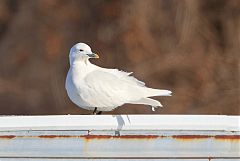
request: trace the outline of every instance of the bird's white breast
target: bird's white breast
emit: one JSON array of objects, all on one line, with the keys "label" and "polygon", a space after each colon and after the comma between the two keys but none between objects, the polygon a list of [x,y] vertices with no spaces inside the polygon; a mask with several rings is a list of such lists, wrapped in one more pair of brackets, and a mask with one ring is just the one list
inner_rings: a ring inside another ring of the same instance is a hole
[{"label": "bird's white breast", "polygon": [[79,106],[79,107],[90,110],[94,110],[94,107],[92,107],[88,104],[90,103],[85,102],[83,98],[82,100],[81,93],[84,87],[84,78],[88,72],[89,73],[91,70],[91,66],[88,71],[85,64],[79,63],[75,63],[77,64],[72,65],[69,70],[67,75],[65,87],[66,87],[67,93],[72,102]]}]

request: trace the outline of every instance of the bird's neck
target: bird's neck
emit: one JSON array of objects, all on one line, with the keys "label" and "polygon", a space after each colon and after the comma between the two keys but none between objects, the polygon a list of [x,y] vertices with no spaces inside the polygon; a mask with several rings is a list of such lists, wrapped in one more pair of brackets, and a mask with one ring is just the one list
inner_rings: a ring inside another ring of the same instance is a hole
[{"label": "bird's neck", "polygon": [[88,59],[84,60],[78,61],[73,61],[71,64],[70,69],[72,73],[72,75],[73,77],[82,78],[86,76],[87,74],[93,70],[93,66],[89,61]]}]

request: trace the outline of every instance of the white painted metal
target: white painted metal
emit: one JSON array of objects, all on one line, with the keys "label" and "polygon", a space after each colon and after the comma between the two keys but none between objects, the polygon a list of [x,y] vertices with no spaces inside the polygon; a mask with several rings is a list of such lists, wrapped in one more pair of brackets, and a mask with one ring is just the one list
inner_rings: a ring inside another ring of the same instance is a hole
[{"label": "white painted metal", "polygon": [[217,130],[236,131],[240,131],[240,116],[212,115],[115,115],[94,115],[52,115],[50,116],[6,116],[0,117],[0,131],[23,130],[121,130],[185,130]]},{"label": "white painted metal", "polygon": [[105,115],[100,116],[88,115],[70,115],[62,116],[8,116],[0,117],[0,160],[23,159],[41,160],[45,159],[82,160],[87,159],[96,160],[114,160],[133,159],[137,160],[144,159],[158,159],[165,160],[172,159],[191,160],[198,159],[198,161],[211,159],[215,160],[224,159],[237,161],[240,157],[240,128],[239,124],[240,120],[240,116],[232,116],[180,115],[121,115],[117,116]]}]

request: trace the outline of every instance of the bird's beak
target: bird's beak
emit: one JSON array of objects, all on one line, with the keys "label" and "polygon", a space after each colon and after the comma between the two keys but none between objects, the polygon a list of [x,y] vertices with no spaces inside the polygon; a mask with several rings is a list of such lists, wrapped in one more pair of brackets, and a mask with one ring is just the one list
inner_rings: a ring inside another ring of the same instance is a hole
[{"label": "bird's beak", "polygon": [[86,54],[91,58],[99,58],[99,55],[94,53],[90,53],[92,54]]}]

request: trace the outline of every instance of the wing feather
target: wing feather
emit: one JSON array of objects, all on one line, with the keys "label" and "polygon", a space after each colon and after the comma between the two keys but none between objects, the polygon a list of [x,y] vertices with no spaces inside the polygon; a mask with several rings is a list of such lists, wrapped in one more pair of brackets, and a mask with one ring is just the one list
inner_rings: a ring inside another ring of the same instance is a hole
[{"label": "wing feather", "polygon": [[85,77],[84,81],[86,85],[82,90],[85,92],[81,92],[81,97],[87,102],[91,105],[91,104],[95,106],[96,107],[108,107],[110,108],[120,106],[127,102],[137,100],[141,98],[141,93],[142,88],[138,88],[144,86],[138,82],[136,78],[130,76],[125,72],[118,71],[110,72],[103,71],[99,70],[97,70],[90,73]]},{"label": "wing feather", "polygon": [[143,87],[145,86],[145,83],[141,81],[140,81],[134,77],[130,75],[134,72],[129,72],[121,71],[117,69],[110,69],[102,68],[103,70],[116,76],[122,80],[125,81],[129,82],[129,83]]}]

